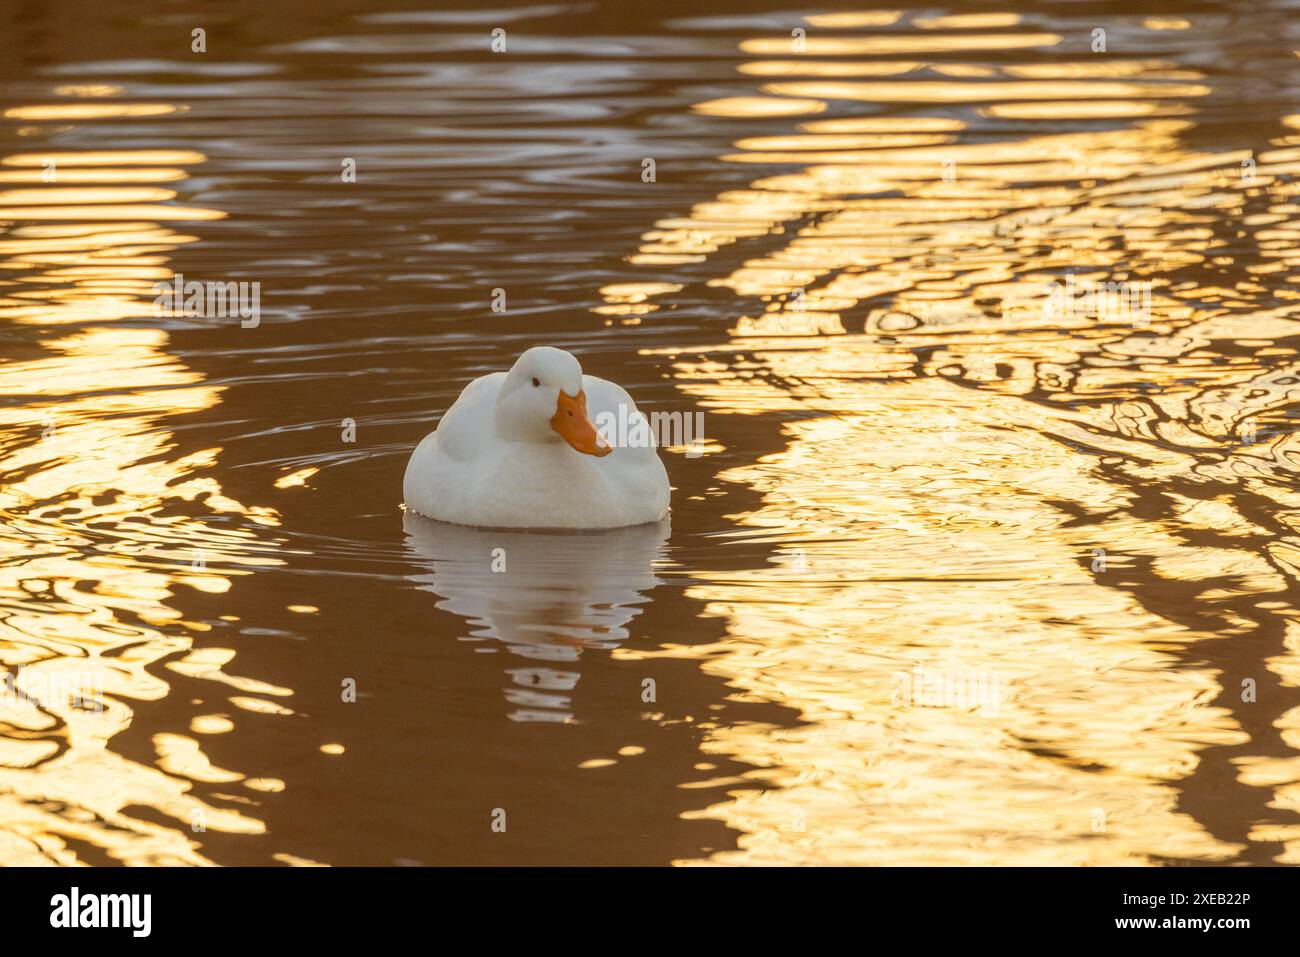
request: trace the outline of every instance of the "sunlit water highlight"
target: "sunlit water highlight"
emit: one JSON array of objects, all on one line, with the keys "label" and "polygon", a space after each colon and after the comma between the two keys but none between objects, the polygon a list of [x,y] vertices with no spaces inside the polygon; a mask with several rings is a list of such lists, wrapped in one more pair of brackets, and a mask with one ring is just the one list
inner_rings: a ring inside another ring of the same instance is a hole
[{"label": "sunlit water highlight", "polygon": [[[1046,3],[976,14],[938,8],[796,13],[672,3],[650,14],[558,4],[482,12],[296,3],[276,14],[250,4],[211,26],[207,55],[191,54],[188,20],[149,2],[128,27],[87,3],[77,26],[50,13],[8,24],[31,55],[0,70],[0,421],[0,662],[10,676],[0,706],[0,861],[7,863],[766,863],[993,864],[1300,863],[1300,736],[1295,589],[1300,560],[1294,401],[1298,391],[1296,20],[1282,3],[1250,12],[1200,5],[1159,18]],[[530,535],[447,528],[401,514],[404,457],[466,382],[541,341],[570,348],[650,409],[706,413],[705,455],[664,452],[676,491],[671,525],[596,535]],[[173,277],[262,282],[262,323],[154,314],[153,284]],[[492,28],[508,30],[508,53],[490,53]]]}]

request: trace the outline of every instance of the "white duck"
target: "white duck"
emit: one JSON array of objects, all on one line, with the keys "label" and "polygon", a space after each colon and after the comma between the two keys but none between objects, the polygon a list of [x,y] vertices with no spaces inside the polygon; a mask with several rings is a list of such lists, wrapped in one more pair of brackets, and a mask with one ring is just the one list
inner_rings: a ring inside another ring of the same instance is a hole
[{"label": "white duck", "polygon": [[[473,380],[411,455],[403,483],[407,509],[427,517],[464,525],[501,528],[613,528],[658,521],[667,513],[671,491],[648,424],[625,389],[608,381],[584,374],[575,356],[553,347],[534,347],[521,354],[509,373],[493,373]],[[631,442],[615,446],[594,426],[591,416],[606,426],[625,421]]]}]

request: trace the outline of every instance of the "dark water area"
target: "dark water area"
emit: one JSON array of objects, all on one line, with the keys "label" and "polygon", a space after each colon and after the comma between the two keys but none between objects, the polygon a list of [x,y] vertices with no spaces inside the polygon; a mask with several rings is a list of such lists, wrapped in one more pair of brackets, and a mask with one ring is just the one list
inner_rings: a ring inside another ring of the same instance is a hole
[{"label": "dark water area", "polygon": [[[0,657],[0,862],[116,864],[1016,864],[1297,863],[1300,859],[1300,495],[1297,212],[1300,28],[1294,5],[1038,3],[840,10],[746,3],[427,5],[400,3],[145,3],[15,3],[0,12]],[[704,446],[662,449],[674,490],[671,522],[602,534],[500,532],[434,524],[401,510],[406,457],[466,384],[540,343],[566,348],[649,410],[704,418]],[[259,320],[157,312],[154,284],[174,279],[261,283]]]}]

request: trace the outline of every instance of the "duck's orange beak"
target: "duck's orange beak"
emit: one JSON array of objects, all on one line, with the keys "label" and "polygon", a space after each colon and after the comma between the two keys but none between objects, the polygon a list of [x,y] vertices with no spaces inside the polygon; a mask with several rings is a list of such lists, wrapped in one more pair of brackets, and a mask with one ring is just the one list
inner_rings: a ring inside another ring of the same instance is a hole
[{"label": "duck's orange beak", "polygon": [[573,398],[560,389],[558,397],[556,413],[551,420],[551,427],[573,448],[581,453],[603,457],[613,451],[612,447],[605,442],[589,418],[587,412],[585,393],[581,391]]}]

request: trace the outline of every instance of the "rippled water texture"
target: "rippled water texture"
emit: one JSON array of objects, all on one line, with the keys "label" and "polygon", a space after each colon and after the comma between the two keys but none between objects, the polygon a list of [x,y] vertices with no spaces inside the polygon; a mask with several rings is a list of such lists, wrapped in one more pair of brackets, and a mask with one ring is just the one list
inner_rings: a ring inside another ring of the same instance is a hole
[{"label": "rippled water texture", "polygon": [[[494,9],[304,2],[222,4],[196,14],[144,3],[9,4],[0,20],[0,863],[108,864],[753,863],[1002,864],[1300,863],[1300,492],[1300,254],[1300,12],[1293,3],[1186,3],[1149,17],[1124,4],[1030,2],[1013,8],[800,11],[761,3],[545,4]],[[467,382],[540,342],[567,348],[650,410],[704,415],[704,447],[663,451],[675,490],[671,524],[587,535],[503,533],[435,525],[400,510],[405,457]],[[154,283],[174,278],[261,282],[261,323],[154,310]]]}]

